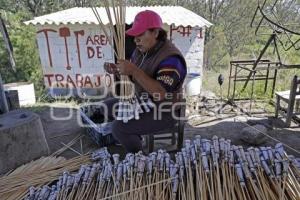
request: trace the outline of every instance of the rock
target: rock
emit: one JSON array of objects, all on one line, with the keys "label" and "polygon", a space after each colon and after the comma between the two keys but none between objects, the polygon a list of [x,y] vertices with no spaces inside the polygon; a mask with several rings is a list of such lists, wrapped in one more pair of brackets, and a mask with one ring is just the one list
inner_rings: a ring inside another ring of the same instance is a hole
[{"label": "rock", "polygon": [[266,119],[255,119],[251,120],[251,119],[247,121],[248,124],[252,126],[255,125],[260,125],[258,124],[265,126],[268,130],[272,130],[273,129],[271,119],[270,121],[267,117]]},{"label": "rock", "polygon": [[212,92],[207,90],[201,90],[201,92],[200,96],[204,98],[205,99],[216,99],[217,98],[215,94],[215,93]]},{"label": "rock", "polygon": [[258,124],[250,127],[246,127],[242,129],[242,133],[241,140],[251,145],[259,145],[265,142],[267,138],[263,133],[267,133],[267,129],[265,126]]},{"label": "rock", "polygon": [[207,115],[212,117],[216,116],[215,112],[209,111],[208,110]]},{"label": "rock", "polygon": [[6,173],[8,171],[14,169],[19,166],[33,160],[49,154],[49,150],[47,142],[45,138],[43,127],[39,116],[36,114],[29,111],[19,110],[15,110],[0,116],[0,174]]}]

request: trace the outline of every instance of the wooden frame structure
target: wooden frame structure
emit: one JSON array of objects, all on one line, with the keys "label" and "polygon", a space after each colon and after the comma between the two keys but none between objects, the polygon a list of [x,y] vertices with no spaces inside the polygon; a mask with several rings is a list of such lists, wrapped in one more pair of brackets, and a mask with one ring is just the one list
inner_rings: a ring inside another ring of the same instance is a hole
[{"label": "wooden frame structure", "polygon": [[[229,84],[228,93],[228,98],[238,100],[235,98],[236,92],[236,86],[237,82],[253,81],[251,86],[252,88],[251,98],[252,96],[254,91],[253,90],[253,86],[254,88],[255,81],[265,81],[264,92],[265,93],[267,92],[268,84],[269,81],[273,81],[272,88],[272,94],[273,96],[277,75],[277,70],[280,68],[281,64],[280,62],[272,62],[269,60],[260,60],[259,62],[255,62],[258,60],[242,60],[238,61],[231,61],[230,64]],[[250,73],[252,75],[248,79],[249,75],[241,75],[243,71],[243,70]],[[231,92],[231,86],[233,83],[233,89]],[[274,72],[272,76],[271,72],[272,74],[272,69],[274,69]],[[257,68],[253,69],[255,65],[256,67]],[[265,74],[263,73],[265,70]]]},{"label": "wooden frame structure", "polygon": [[[296,107],[298,107],[300,102],[300,78],[297,77],[299,76],[294,76],[294,77],[291,82],[291,86],[290,90],[286,91],[278,92],[274,93],[276,94],[276,100],[275,117],[277,118],[280,111],[284,111],[282,112],[281,112],[284,117],[286,117],[286,122],[285,122],[287,127],[290,127],[292,118],[297,116],[294,113],[295,105],[296,103]],[[281,100],[287,103],[287,108],[282,107],[280,104],[280,102]]]},{"label": "wooden frame structure", "polygon": [[[237,91],[237,82],[243,82],[244,84],[242,88],[239,92],[243,92],[246,88],[249,82],[251,82],[251,89],[250,96],[243,99],[244,100],[250,100],[250,112],[251,112],[254,90],[254,86],[256,81],[264,81],[264,93],[266,93],[268,88],[269,81],[272,81],[271,97],[273,97],[275,88],[278,71],[280,69],[287,69],[300,68],[300,64],[291,65],[283,64],[281,60],[280,52],[278,49],[278,43],[282,46],[283,50],[287,51],[293,48],[296,50],[300,50],[299,44],[300,42],[300,33],[293,30],[287,29],[284,25],[279,22],[275,22],[268,16],[270,9],[265,10],[269,6],[266,6],[267,2],[266,0],[261,4],[259,2],[251,22],[250,26],[252,27],[256,26],[255,34],[258,35],[258,30],[263,27],[267,27],[270,33],[266,33],[263,35],[269,35],[269,38],[260,53],[256,60],[245,60],[231,61],[230,64],[229,82],[228,89],[228,100],[233,103],[236,100],[243,100],[239,98],[236,98]],[[271,61],[263,58],[267,50],[271,45],[272,43],[274,47],[274,52],[277,58],[277,61]],[[273,1],[273,5],[271,1],[271,6],[273,9],[279,0]],[[284,45],[284,43],[280,37],[286,37],[287,41]],[[292,41],[292,36],[299,38]],[[274,10],[271,10],[271,14],[275,16]],[[247,75],[243,74],[244,72],[248,73]],[[259,22],[256,25],[255,22]]]}]

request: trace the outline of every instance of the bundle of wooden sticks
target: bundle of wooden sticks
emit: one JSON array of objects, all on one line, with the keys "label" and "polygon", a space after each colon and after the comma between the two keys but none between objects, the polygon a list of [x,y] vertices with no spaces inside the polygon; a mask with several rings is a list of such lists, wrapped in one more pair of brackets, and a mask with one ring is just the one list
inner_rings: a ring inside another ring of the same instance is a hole
[{"label": "bundle of wooden sticks", "polygon": [[90,164],[90,155],[83,155],[67,160],[62,157],[50,156],[41,158],[21,166],[12,172],[4,176],[0,177],[0,200],[20,200],[27,196],[28,188],[33,185],[37,187],[45,185],[57,180],[58,176],[63,173],[64,170],[75,171],[79,169],[82,164]]},{"label": "bundle of wooden sticks", "polygon": [[92,154],[93,164],[81,166],[80,170],[76,172],[65,172],[54,182],[39,188],[30,188],[26,200],[43,199],[55,200],[76,199],[151,199],[205,199],[235,199],[260,200],[265,199],[296,200],[300,199],[300,161],[292,156],[287,155],[280,143],[273,148],[269,147],[251,148],[245,150],[240,146],[231,145],[231,141],[214,136],[212,140],[204,139],[197,135],[194,140],[185,140],[185,147],[175,154],[175,160],[171,159],[170,155],[164,150],[159,150],[146,156],[141,153],[134,154],[128,153],[122,161],[118,154],[111,155],[105,147]]}]

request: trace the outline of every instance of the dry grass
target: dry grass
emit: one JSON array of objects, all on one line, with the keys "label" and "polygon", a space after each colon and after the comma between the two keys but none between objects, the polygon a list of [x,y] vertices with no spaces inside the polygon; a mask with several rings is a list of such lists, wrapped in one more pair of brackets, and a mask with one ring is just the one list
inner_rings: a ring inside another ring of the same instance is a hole
[{"label": "dry grass", "polygon": [[[222,68],[217,71],[213,70],[204,70],[203,83],[203,89],[212,91],[213,92],[218,96],[224,95],[222,96],[226,98],[227,98],[229,78],[229,68],[227,69]],[[283,70],[279,70],[275,87],[275,92],[278,91],[288,90],[290,88],[290,84],[292,79],[294,75],[299,75],[300,77],[300,69],[281,69]],[[272,81],[269,82],[269,84],[267,94],[264,94],[264,82],[262,81],[257,81],[255,82],[254,91],[254,98],[263,98],[267,100],[271,100],[271,89]],[[242,93],[241,94],[235,96],[242,98],[246,97],[250,97],[251,91],[251,82],[249,82],[247,89]],[[224,78],[224,82],[221,90],[218,82],[218,78],[219,74],[223,74]],[[237,90],[235,91],[240,91],[244,83],[241,83],[237,84]]]}]

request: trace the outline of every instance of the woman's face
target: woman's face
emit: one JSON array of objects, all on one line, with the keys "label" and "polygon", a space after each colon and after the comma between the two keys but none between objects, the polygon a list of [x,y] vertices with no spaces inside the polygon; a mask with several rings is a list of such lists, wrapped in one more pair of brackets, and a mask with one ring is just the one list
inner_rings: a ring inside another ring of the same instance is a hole
[{"label": "woman's face", "polygon": [[148,30],[146,31],[140,35],[139,35],[134,38],[134,42],[136,43],[136,47],[142,52],[144,53],[148,51],[150,49],[155,45],[157,41],[156,39],[158,35],[158,30],[156,30],[150,31]]}]

